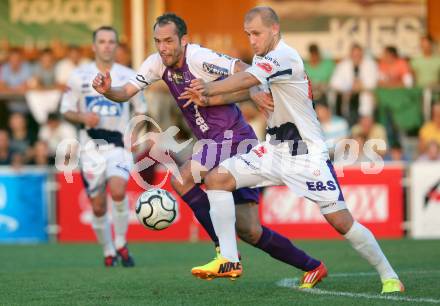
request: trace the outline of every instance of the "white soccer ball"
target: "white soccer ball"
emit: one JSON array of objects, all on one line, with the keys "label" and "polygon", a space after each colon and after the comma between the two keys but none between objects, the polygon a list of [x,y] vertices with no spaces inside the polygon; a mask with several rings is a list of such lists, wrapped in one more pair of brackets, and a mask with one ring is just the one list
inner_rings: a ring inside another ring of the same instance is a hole
[{"label": "white soccer ball", "polygon": [[162,230],[170,226],[176,218],[178,214],[178,208],[177,201],[171,193],[165,190],[153,188],[141,194],[137,201],[136,208],[136,216],[141,224],[148,229],[157,230]]}]

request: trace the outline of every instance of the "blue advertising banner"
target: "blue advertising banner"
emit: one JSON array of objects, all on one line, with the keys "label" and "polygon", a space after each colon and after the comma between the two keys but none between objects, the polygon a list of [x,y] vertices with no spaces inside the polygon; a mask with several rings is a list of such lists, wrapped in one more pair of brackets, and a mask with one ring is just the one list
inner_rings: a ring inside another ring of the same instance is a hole
[{"label": "blue advertising banner", "polygon": [[44,172],[40,173],[23,171],[17,174],[10,172],[6,174],[0,174],[0,242],[47,242],[48,236],[46,231],[48,223],[47,216],[47,198],[45,188],[48,175]]}]

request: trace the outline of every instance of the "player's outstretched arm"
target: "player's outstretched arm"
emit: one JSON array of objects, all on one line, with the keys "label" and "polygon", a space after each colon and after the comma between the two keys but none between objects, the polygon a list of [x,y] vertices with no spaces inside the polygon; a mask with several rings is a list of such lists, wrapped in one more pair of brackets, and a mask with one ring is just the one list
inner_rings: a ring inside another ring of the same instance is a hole
[{"label": "player's outstretched arm", "polygon": [[111,84],[112,80],[109,72],[107,71],[105,74],[99,73],[97,75],[94,79],[92,85],[95,90],[109,99],[116,102],[126,102],[136,94],[140,90],[132,84],[128,83],[121,87],[112,87]]},{"label": "player's outstretched arm", "polygon": [[240,90],[247,89],[260,84],[260,81],[254,76],[252,74],[245,71],[242,71],[228,77],[224,80],[206,83],[200,79],[196,79],[191,81],[190,87],[198,91],[203,95],[208,96],[212,96],[235,92]]},{"label": "player's outstretched arm", "polygon": [[183,106],[184,109],[193,103],[197,105],[202,107],[211,106],[215,106],[228,104],[245,101],[250,99],[249,89],[246,89],[231,93],[209,97],[201,95],[200,92],[191,88],[186,88],[186,91],[177,98],[180,100],[188,100]]}]

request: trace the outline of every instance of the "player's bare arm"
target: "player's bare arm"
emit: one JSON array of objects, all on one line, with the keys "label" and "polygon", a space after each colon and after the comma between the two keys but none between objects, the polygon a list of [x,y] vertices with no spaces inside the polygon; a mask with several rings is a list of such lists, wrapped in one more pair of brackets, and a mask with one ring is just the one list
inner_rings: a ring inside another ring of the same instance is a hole
[{"label": "player's bare arm", "polygon": [[190,87],[198,91],[203,95],[208,96],[212,96],[224,94],[251,88],[252,87],[260,84],[260,81],[256,77],[249,73],[244,71],[241,71],[223,80],[214,82],[210,82],[206,83],[200,79],[196,79],[191,81]]},{"label": "player's bare arm", "polygon": [[108,71],[105,73],[98,73],[93,81],[92,85],[95,90],[109,99],[116,102],[126,102],[136,94],[140,90],[132,84],[127,82],[124,86],[118,87],[111,87],[112,80],[109,72]]},{"label": "player's bare arm", "polygon": [[80,112],[68,111],[63,114],[63,115],[66,120],[74,124],[83,124],[88,127],[91,128],[96,127],[98,124],[100,119],[98,115],[94,113],[90,112]]},{"label": "player's bare arm", "polygon": [[202,107],[223,105],[228,104],[245,101],[250,99],[249,90],[246,89],[231,93],[209,97],[201,95],[199,92],[191,88],[186,88],[186,91],[182,95],[178,97],[179,100],[183,100],[188,99],[188,101],[182,106],[185,108],[189,106],[189,105],[193,103],[197,105]]}]

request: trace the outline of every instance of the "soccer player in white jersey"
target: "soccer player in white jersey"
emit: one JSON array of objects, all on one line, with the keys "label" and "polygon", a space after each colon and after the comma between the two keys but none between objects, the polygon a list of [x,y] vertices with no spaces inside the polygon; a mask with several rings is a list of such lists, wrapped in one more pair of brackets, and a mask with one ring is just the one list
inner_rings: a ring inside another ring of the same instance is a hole
[{"label": "soccer player in white jersey", "polygon": [[[61,112],[67,120],[80,126],[79,136],[80,144],[80,167],[83,180],[93,211],[92,226],[99,242],[103,248],[105,266],[112,267],[118,264],[119,259],[124,267],[134,266],[134,261],[128,250],[126,240],[129,218],[129,208],[126,193],[126,188],[133,162],[131,152],[124,148],[123,134],[130,120],[130,105],[132,105],[135,113],[142,114],[147,110],[146,103],[142,92],[132,97],[129,104],[120,104],[109,100],[92,88],[92,81],[98,72],[107,72],[112,76],[115,83],[123,84],[135,75],[133,69],[114,63],[115,53],[118,42],[118,36],[116,30],[111,27],[104,26],[97,29],[93,34],[93,50],[95,54],[95,61],[89,64],[85,64],[74,70],[67,83],[68,87],[62,98],[61,107]],[[113,203],[113,221],[115,236],[114,243],[112,237],[111,228],[107,212],[106,193],[106,186],[109,190]]]},{"label": "soccer player in white jersey", "polygon": [[[253,148],[249,153],[235,156],[221,163],[219,167],[210,172],[205,179],[208,197],[211,205],[210,212],[215,231],[219,239],[221,256],[206,265],[197,267],[199,271],[215,276],[220,266],[224,266],[229,263],[230,268],[240,273],[242,269],[238,259],[234,224],[235,220],[233,199],[231,192],[237,188],[286,184],[294,192],[315,202],[328,222],[349,241],[353,248],[377,270],[383,283],[382,293],[399,292],[405,289],[372,234],[367,228],[355,221],[347,208],[332,165],[330,161],[322,132],[313,108],[310,83],[304,70],[303,62],[296,50],[289,46],[281,39],[279,19],[275,12],[270,7],[256,7],[248,12],[245,17],[244,28],[255,54],[252,66],[245,71],[237,73],[221,81],[205,83],[201,80],[194,80],[185,95],[195,94],[194,102],[201,106],[206,102],[206,97],[229,93],[261,84],[269,87],[274,103],[274,108],[267,120],[268,127],[266,141]],[[300,287],[305,288],[312,287],[317,273],[307,273]]]}]

